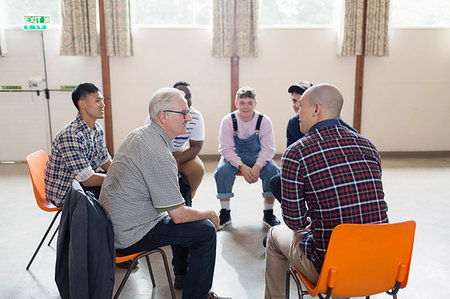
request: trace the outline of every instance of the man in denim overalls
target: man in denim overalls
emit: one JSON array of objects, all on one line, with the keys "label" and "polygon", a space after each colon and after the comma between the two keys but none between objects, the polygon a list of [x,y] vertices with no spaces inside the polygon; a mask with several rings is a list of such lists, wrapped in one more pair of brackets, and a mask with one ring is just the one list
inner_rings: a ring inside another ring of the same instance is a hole
[{"label": "man in denim overalls", "polygon": [[237,91],[235,102],[235,106],[238,110],[225,116],[222,121],[219,136],[219,151],[221,158],[217,168],[214,174],[217,190],[217,196],[221,204],[219,229],[223,228],[231,223],[231,219],[230,198],[234,196],[232,189],[236,175],[240,172],[247,182],[251,184],[257,182],[259,176],[262,180],[264,203],[264,214],[263,221],[266,226],[270,227],[281,224],[273,213],[274,197],[270,189],[270,178],[281,171],[273,160],[275,152],[275,146],[271,121],[268,117],[254,110],[256,103],[256,95],[254,90],[249,87],[243,87]]}]

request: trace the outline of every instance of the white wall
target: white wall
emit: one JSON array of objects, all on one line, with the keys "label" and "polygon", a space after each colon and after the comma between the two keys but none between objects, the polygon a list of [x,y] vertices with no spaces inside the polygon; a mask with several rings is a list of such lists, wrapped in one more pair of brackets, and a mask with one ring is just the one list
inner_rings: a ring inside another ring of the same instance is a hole
[{"label": "white wall", "polygon": [[[47,107],[47,100],[42,92],[38,97],[36,93],[0,93],[0,161],[24,161],[27,154],[40,149],[45,149],[48,153],[50,148],[49,125]],[[44,78],[44,69],[41,34],[36,31],[25,31],[21,29],[5,30],[8,52],[8,57],[0,57],[0,85],[21,85],[23,89],[28,89],[28,78]],[[44,32],[44,38],[47,66],[49,89],[59,89],[61,85],[76,85],[82,82],[93,82],[101,87],[101,69],[99,57],[65,57],[59,55],[60,34],[59,30],[53,29]],[[57,92],[50,92],[50,112],[52,123],[53,138],[59,130],[76,116],[76,110],[70,98],[70,92]],[[46,87],[42,83],[41,88]]]},{"label": "white wall", "polygon": [[365,74],[365,82],[363,94],[362,125],[362,133],[367,136],[383,151],[450,151],[450,29],[420,29],[412,30],[400,29],[392,30],[390,56],[385,58],[379,58],[371,57],[366,59]]},{"label": "white wall", "polygon": [[[389,57],[366,57],[363,97],[362,133],[373,141],[380,151],[450,151],[450,97],[447,90],[450,85],[450,29],[392,29],[391,34],[391,48]],[[164,29],[134,28],[133,35],[135,56],[131,57],[110,57],[114,143],[116,150],[129,131],[143,124],[147,114],[147,105],[152,93],[158,88],[171,85],[180,79],[190,82],[192,86],[194,106],[203,113],[206,125],[206,141],[201,154],[217,154],[217,136],[221,119],[230,110],[230,58],[212,58],[211,53],[211,37],[208,29]],[[334,31],[330,29],[260,29],[259,34],[259,56],[255,58],[244,57],[240,58],[240,85],[250,85],[256,89],[258,100],[257,109],[271,117],[275,130],[277,153],[281,153],[285,146],[285,128],[288,118],[293,114],[287,89],[290,84],[302,79],[315,83],[328,82],[336,84],[341,90],[345,98],[342,116],[348,123],[352,124],[355,71],[355,57],[339,57],[336,53],[336,37]],[[0,160],[23,160],[26,154],[40,148],[48,149],[48,124],[44,97],[33,94],[12,94],[0,93]],[[26,89],[28,77],[43,77],[42,57],[39,33],[11,29],[6,31],[9,54],[7,58],[0,58],[0,85],[23,85]],[[49,88],[57,88],[61,85],[75,85],[82,82],[92,82],[101,87],[100,57],[59,57],[59,30],[50,30],[45,32],[49,81]],[[51,100],[53,135],[74,117],[76,112],[68,92],[53,92]]]}]

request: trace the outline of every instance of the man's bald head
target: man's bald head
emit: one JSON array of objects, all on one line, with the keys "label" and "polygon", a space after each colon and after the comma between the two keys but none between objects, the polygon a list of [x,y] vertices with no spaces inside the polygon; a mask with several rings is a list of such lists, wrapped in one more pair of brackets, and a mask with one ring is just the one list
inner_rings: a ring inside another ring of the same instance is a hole
[{"label": "man's bald head", "polygon": [[329,119],[339,119],[340,114],[343,104],[343,99],[342,95],[335,85],[327,83],[321,83],[313,86],[307,89],[300,100],[300,109],[297,114],[298,114],[300,121],[300,129],[303,134],[307,134],[312,126],[321,121]]},{"label": "man's bald head", "polygon": [[324,110],[322,111],[324,119],[339,119],[339,118],[343,104],[343,97],[341,93],[335,85],[327,83],[323,83],[310,87],[305,93],[308,97],[311,104],[320,104]]}]

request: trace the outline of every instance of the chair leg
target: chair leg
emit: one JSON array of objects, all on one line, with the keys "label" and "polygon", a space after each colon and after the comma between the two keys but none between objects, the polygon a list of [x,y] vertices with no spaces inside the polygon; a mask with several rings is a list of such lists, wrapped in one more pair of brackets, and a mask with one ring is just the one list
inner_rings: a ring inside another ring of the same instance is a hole
[{"label": "chair leg", "polygon": [[161,255],[163,259],[165,269],[170,290],[172,298],[172,299],[176,299],[175,291],[171,276],[170,270],[167,259],[166,255],[162,249],[161,248],[157,248],[156,251],[158,251]]},{"label": "chair leg", "polygon": [[146,260],[148,268],[152,283],[153,287],[157,286],[156,285],[153,273],[152,268],[149,257],[150,256],[146,255]]},{"label": "chair leg", "polygon": [[286,293],[285,298],[288,299],[289,299],[290,295],[290,277],[292,277],[297,287],[298,297],[299,299],[303,299],[303,296],[309,294],[308,291],[304,291],[302,288],[300,280],[299,280],[295,271],[295,270],[290,267],[289,267],[287,271],[286,278]]},{"label": "chair leg", "polygon": [[114,299],[117,299],[119,296],[121,292],[124,287],[127,280],[136,264],[138,259],[139,259],[139,256],[131,260],[132,261],[119,287],[114,296]]},{"label": "chair leg", "polygon": [[37,254],[41,247],[44,241],[52,227],[54,223],[61,211],[62,210],[58,210],[55,215],[48,228],[40,242],[31,259],[28,264],[26,268],[26,270],[28,270]]},{"label": "chair leg", "polygon": [[48,242],[47,246],[50,246],[51,243],[59,229],[59,225],[54,232],[49,242]]},{"label": "chair leg", "polygon": [[290,269],[288,269],[286,275],[286,282],[285,287],[286,285],[285,294],[285,299],[289,299],[290,297],[290,278],[291,272],[290,274]]},{"label": "chair leg", "polygon": [[161,254],[163,261],[167,278],[168,281],[172,299],[176,299],[175,291],[174,288],[167,259],[167,258],[163,250],[159,248],[156,248],[155,250],[149,251],[138,256],[133,259],[131,264],[129,267],[127,272],[114,296],[114,299],[118,298],[127,280],[131,273],[133,268],[139,259],[145,256],[146,256],[147,263],[152,281],[154,287],[156,285],[154,280],[153,273],[150,262],[148,256],[154,253],[158,252]]}]

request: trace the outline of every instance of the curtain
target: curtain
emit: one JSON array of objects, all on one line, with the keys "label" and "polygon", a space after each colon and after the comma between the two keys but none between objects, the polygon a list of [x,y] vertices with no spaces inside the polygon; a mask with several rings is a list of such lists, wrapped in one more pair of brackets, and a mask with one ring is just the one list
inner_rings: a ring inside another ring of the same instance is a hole
[{"label": "curtain", "polygon": [[213,56],[220,57],[243,56],[257,56],[257,37],[258,15],[258,0],[249,0],[245,1],[237,0],[214,0],[214,21],[213,52]]},{"label": "curtain", "polygon": [[131,30],[130,9],[129,0],[104,0],[105,21],[107,52],[107,56],[132,56],[133,54]]},{"label": "curtain", "polygon": [[60,54],[64,56],[95,56],[99,54],[99,44],[96,20],[97,9],[96,8],[97,0],[62,0],[62,36]]},{"label": "curtain", "polygon": [[0,57],[6,57],[8,53],[6,39],[5,35],[5,31],[4,24],[1,24],[1,21],[0,23]]},{"label": "curtain", "polygon": [[[390,0],[367,0],[365,51],[365,56],[389,56],[388,31],[389,7]],[[362,55],[362,33],[363,11],[364,0],[345,0],[345,18],[344,33],[341,54],[343,56]]]},{"label": "curtain", "polygon": [[5,45],[6,45],[6,43],[4,37],[4,29],[3,29],[0,24],[0,57],[2,57],[6,56],[7,53]]}]

